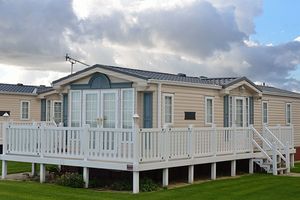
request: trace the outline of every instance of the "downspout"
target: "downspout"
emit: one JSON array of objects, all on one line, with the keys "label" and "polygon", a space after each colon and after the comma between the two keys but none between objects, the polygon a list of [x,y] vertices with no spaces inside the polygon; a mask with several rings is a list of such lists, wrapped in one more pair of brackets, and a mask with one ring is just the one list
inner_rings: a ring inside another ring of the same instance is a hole
[{"label": "downspout", "polygon": [[157,94],[158,92],[157,97],[157,126],[158,128],[162,128],[161,123],[162,119],[161,121],[161,109],[162,111],[161,107],[162,109],[161,100],[161,93],[162,83],[158,83]]}]

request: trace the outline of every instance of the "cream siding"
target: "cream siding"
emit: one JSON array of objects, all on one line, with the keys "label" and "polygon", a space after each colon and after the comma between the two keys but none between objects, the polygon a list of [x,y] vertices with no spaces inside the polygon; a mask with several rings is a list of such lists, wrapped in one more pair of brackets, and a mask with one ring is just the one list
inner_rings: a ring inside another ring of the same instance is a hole
[{"label": "cream siding", "polygon": [[[9,120],[18,121],[22,120],[21,119],[21,101],[29,101],[30,103],[29,119],[25,121],[40,121],[41,108],[40,99],[36,98],[36,96],[19,95],[13,94],[0,94],[0,110],[3,111],[10,111],[10,115]],[[0,117],[0,120],[3,121],[5,117]]]},{"label": "cream siding", "polygon": [[[174,94],[174,120],[173,127],[186,127],[191,124],[197,127],[205,127],[205,96],[214,97],[214,123],[219,127],[223,126],[223,97],[219,95],[218,90],[198,88],[194,87],[175,86],[162,84],[162,93],[167,93]],[[196,120],[185,120],[184,117],[185,112],[196,112]],[[161,110],[162,116],[164,115],[163,110],[163,104]],[[162,126],[164,123],[162,120]],[[163,98],[161,102],[163,103]],[[161,119],[163,120],[163,116]]]}]

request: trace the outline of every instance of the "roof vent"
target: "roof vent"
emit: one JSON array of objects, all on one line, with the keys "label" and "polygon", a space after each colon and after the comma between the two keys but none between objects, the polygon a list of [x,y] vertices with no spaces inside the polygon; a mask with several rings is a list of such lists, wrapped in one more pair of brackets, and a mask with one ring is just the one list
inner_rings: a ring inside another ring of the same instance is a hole
[{"label": "roof vent", "polygon": [[23,84],[21,83],[17,83],[17,86],[23,86]]},{"label": "roof vent", "polygon": [[203,76],[198,77],[201,79],[207,79],[209,77]]},{"label": "roof vent", "polygon": [[41,85],[38,87],[47,87],[45,85]]},{"label": "roof vent", "polygon": [[181,77],[186,77],[186,74],[182,73],[178,73],[177,75]]}]

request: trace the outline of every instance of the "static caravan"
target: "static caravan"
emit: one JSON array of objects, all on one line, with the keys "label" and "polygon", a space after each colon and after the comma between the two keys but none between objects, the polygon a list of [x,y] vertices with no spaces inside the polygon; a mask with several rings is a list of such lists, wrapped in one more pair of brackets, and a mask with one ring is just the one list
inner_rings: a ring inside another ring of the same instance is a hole
[{"label": "static caravan", "polygon": [[[52,82],[53,89],[62,101],[62,118],[63,126],[57,127],[48,127],[42,124],[30,129],[11,124],[5,125],[4,150],[1,158],[4,163],[9,160],[24,161],[41,164],[40,169],[41,182],[45,181],[45,164],[53,164],[83,167],[83,173],[87,188],[90,168],[109,169],[133,172],[133,193],[139,192],[139,172],[157,169],[162,169],[162,182],[164,186],[168,185],[169,168],[184,166],[188,166],[188,181],[192,184],[194,175],[194,166],[201,164],[211,164],[211,178],[216,179],[216,164],[223,161],[231,161],[231,176],[236,174],[236,161],[243,159],[249,160],[249,173],[252,173],[254,164],[273,174],[288,172],[293,164],[296,149],[300,144],[300,94],[267,86],[258,86],[246,77],[212,78],[204,77],[191,77],[181,73],[173,74],[118,67],[102,65],[95,65]],[[38,134],[37,138],[21,140],[25,128],[27,135]],[[17,146],[25,142],[26,140],[26,145]]]}]

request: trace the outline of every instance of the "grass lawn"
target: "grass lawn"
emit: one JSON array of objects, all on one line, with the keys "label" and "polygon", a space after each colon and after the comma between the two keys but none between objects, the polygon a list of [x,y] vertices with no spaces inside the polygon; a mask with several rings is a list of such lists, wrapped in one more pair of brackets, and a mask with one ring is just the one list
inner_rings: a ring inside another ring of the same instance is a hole
[{"label": "grass lawn", "polygon": [[129,193],[113,192],[102,192],[89,189],[76,189],[59,186],[51,184],[41,184],[33,182],[4,181],[0,181],[0,200],[35,200],[39,199],[48,200],[93,200],[104,199],[108,200],[113,199],[119,200],[126,199],[149,199],[153,200],[160,199],[180,199],[199,200],[203,199],[207,200],[214,199],[228,200],[226,199],[246,200],[250,199],[279,200],[285,199],[288,200],[299,199],[300,187],[300,178],[298,177],[275,176],[267,175],[251,175],[247,176],[243,176],[239,178],[223,180],[211,181],[203,183],[190,185],[185,187],[148,193],[142,193],[135,195]]},{"label": "grass lawn", "polygon": [[[18,173],[25,172],[31,172],[31,163],[14,162],[10,161],[8,163],[8,174]],[[2,162],[0,162],[0,166],[2,170]],[[1,170],[0,173],[1,175]]]},{"label": "grass lawn", "polygon": [[295,165],[295,167],[291,169],[291,172],[298,173],[300,173],[300,162],[296,162]]}]

